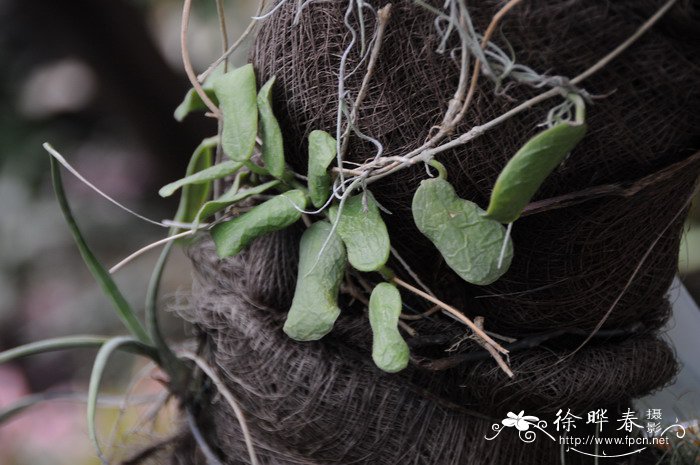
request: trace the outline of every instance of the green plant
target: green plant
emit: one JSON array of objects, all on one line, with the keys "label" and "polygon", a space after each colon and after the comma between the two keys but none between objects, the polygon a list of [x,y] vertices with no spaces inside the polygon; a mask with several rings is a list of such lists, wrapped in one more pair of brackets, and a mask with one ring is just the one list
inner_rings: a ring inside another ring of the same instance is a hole
[{"label": "green plant", "polygon": [[[221,258],[238,254],[254,239],[304,220],[307,228],[301,238],[299,272],[294,298],[284,329],[292,338],[303,341],[319,339],[329,332],[340,312],[337,301],[340,286],[349,264],[359,273],[373,273],[377,285],[370,289],[369,320],[374,336],[372,357],[379,368],[392,373],[407,367],[410,351],[399,330],[402,304],[398,286],[433,303],[469,327],[477,340],[491,353],[507,374],[512,375],[500,355],[508,353],[476,324],[452,306],[440,301],[396,255],[397,259],[423,290],[406,282],[386,266],[391,251],[390,236],[369,185],[419,162],[438,171],[438,178],[424,180],[414,196],[413,211],[416,226],[430,239],[449,265],[464,281],[481,286],[495,281],[507,271],[514,252],[509,235],[511,222],[516,221],[540,186],[585,134],[583,90],[574,87],[618,56],[656,22],[674,3],[670,0],[633,35],[591,67],[561,86],[525,67],[509,76],[514,64],[497,53],[487,56],[484,52],[502,16],[520,0],[510,0],[494,18],[482,37],[464,26],[470,15],[464,2],[449,2],[449,14],[421,1],[416,1],[450,25],[443,36],[442,51],[452,31],[459,31],[461,77],[441,124],[423,145],[400,157],[382,157],[382,144],[357,130],[357,109],[367,91],[390,12],[390,4],[377,11],[377,25],[372,47],[367,47],[363,21],[358,44],[368,67],[354,104],[342,90],[347,75],[343,59],[337,74],[339,91],[337,139],[320,129],[310,132],[307,177],[294,172],[285,162],[283,137],[271,104],[274,76],[258,89],[252,64],[213,77],[202,86],[191,66],[185,39],[192,0],[184,0],[182,30],[183,60],[193,87],[175,112],[175,119],[182,120],[192,111],[208,110],[221,121],[219,135],[204,140],[193,153],[184,178],[162,187],[160,194],[168,197],[181,189],[181,201],[168,237],[156,244],[167,243],[152,274],[145,306],[145,326],[123,297],[112,278],[90,250],[72,214],[64,192],[57,161],[65,162],[50,146],[52,177],[60,206],[84,260],[131,335],[126,337],[77,336],[43,341],[0,353],[0,363],[45,351],[90,347],[99,348],[92,372],[88,400],[88,423],[92,440],[100,453],[94,420],[100,384],[106,364],[115,351],[122,350],[148,357],[163,368],[169,378],[168,389],[179,398],[188,414],[202,388],[201,378],[193,375],[195,364],[213,383],[239,417],[253,463],[257,463],[242,415],[231,393],[199,356],[183,351],[174,351],[160,333],[156,303],[161,276],[174,240],[204,229],[210,231]],[[447,169],[434,158],[446,151],[465,144],[532,106],[565,94],[566,102],[552,110],[548,128],[524,144],[499,176],[486,212],[469,200],[459,198],[448,181]],[[552,87],[499,116],[447,141],[470,106],[482,67],[498,88],[504,79]],[[350,170],[343,162],[351,132],[377,146],[376,157]],[[239,45],[240,39],[204,75],[209,75]],[[212,199],[215,184],[229,183],[228,190]],[[470,53],[475,55],[472,80],[468,80]],[[576,109],[575,120],[566,115],[572,104]],[[263,203],[250,201],[261,195],[268,197]],[[499,64],[504,73],[493,73]],[[500,64],[488,60],[500,56]],[[349,8],[363,9],[350,2]],[[317,210],[305,210],[310,203]]]},{"label": "green plant", "polygon": [[[254,239],[289,226],[304,218],[308,228],[302,237],[298,281],[284,329],[290,337],[302,341],[319,339],[330,331],[340,312],[337,302],[339,287],[348,265],[360,272],[378,272],[388,283],[412,290],[386,266],[391,250],[390,237],[376,200],[365,183],[373,171],[348,181],[342,179],[342,170],[334,172],[333,162],[338,156],[338,141],[325,131],[317,129],[308,135],[308,162],[305,185],[285,162],[282,137],[270,100],[275,77],[264,84],[255,98],[255,74],[250,64],[222,75],[213,81],[214,97],[219,103],[224,121],[220,149],[231,159],[192,173],[160,190],[162,195],[171,195],[177,187],[199,185],[233,177],[230,190],[207,202],[183,190],[181,203],[199,209],[191,226],[195,229],[218,213],[262,193],[277,192],[270,199],[238,215],[213,218],[210,229],[219,256],[223,258],[238,254]],[[585,133],[583,100],[574,94],[569,99],[577,108],[577,121],[553,120],[552,126],[528,141],[505,168],[495,186],[488,213],[469,200],[459,198],[447,180],[447,169],[434,158],[425,161],[439,172],[439,177],[422,181],[413,198],[413,216],[418,229],[432,241],[447,263],[463,280],[476,285],[491,284],[506,272],[513,256],[513,247],[507,230],[501,223],[514,221],[548,175],[573,148]],[[376,348],[399,347],[401,356],[391,362],[381,356],[374,357],[379,367],[393,372],[406,365],[397,361],[408,357],[407,346],[399,344],[398,318],[376,318],[375,322],[382,321],[381,331],[375,331]],[[482,341],[504,353],[508,352],[491,339],[482,337]],[[202,105],[188,104],[189,93],[180,108],[201,109]],[[390,335],[391,345],[378,343],[379,334]],[[193,156],[192,167],[202,151],[201,147]],[[392,302],[401,301],[397,290],[392,296]],[[260,157],[254,157],[257,136]],[[305,210],[309,202],[317,210]]]}]

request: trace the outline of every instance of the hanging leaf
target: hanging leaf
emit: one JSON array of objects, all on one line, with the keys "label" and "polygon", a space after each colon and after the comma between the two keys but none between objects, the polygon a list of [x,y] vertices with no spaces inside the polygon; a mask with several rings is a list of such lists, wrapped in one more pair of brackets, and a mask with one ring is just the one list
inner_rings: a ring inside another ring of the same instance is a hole
[{"label": "hanging leaf", "polygon": [[388,283],[380,283],[372,291],[369,303],[369,319],[373,335],[372,352],[372,357],[376,365],[385,372],[393,373],[403,370],[409,363],[409,348],[398,330],[398,322],[402,307],[401,295],[396,287]]},{"label": "hanging leaf", "polygon": [[223,118],[222,145],[224,152],[234,161],[247,161],[253,153],[257,133],[258,117],[256,83],[253,66],[249,64],[231,71],[215,79],[213,84]]},{"label": "hanging leaf", "polygon": [[298,221],[301,217],[300,210],[306,208],[307,198],[301,190],[291,190],[275,197],[255,207],[251,210],[229,221],[216,225],[211,232],[219,257],[223,258],[236,255],[253,240],[268,233],[283,229]]},{"label": "hanging leaf", "polygon": [[422,181],[413,198],[412,208],[414,220],[419,230],[432,241],[444,258],[446,262],[461,278],[470,283],[480,285],[490,284],[500,277],[509,267],[513,253],[512,241],[508,237],[500,268],[499,260],[506,235],[505,228],[499,222],[483,217],[483,211],[475,203],[459,198],[450,184],[443,179],[437,178]]},{"label": "hanging leaf", "polygon": [[339,237],[333,232],[330,224],[324,221],[315,223],[304,232],[300,245],[300,255],[297,282],[293,301],[283,328],[285,333],[293,339],[300,341],[309,341],[319,339],[330,332],[340,312],[337,302],[339,288],[345,272],[346,262],[345,248]]},{"label": "hanging leaf", "polygon": [[[179,104],[174,113],[174,117],[178,122],[182,122],[186,116],[195,111],[203,111],[208,110],[207,106],[202,100],[200,96],[195,89],[189,89],[181,103]],[[211,99],[214,104],[218,105],[219,103],[213,88],[205,88],[203,90],[207,96]]]},{"label": "hanging leaf", "polygon": [[313,205],[317,208],[322,207],[330,196],[331,186],[331,177],[328,171],[329,166],[336,156],[336,141],[331,135],[324,131],[318,130],[314,130],[309,135],[308,173],[307,171],[309,195]]},{"label": "hanging leaf", "polygon": [[163,197],[168,197],[174,193],[180,188],[188,185],[208,183],[211,181],[225,177],[233,174],[241,168],[242,163],[229,160],[212,166],[196,173],[166,185],[159,190],[159,195]]},{"label": "hanging leaf", "polygon": [[486,212],[487,216],[502,223],[510,223],[518,219],[523,210],[533,197],[544,181],[580,141],[586,133],[586,124],[560,123],[538,134],[532,138],[514,155],[501,172],[494,186],[488,208]]},{"label": "hanging leaf", "polygon": [[263,86],[260,90],[257,97],[257,102],[260,120],[260,134],[262,141],[262,158],[265,166],[271,175],[277,178],[281,178],[285,169],[284,151],[282,133],[277,120],[273,112],[271,100],[271,91],[275,81],[274,75]]},{"label": "hanging leaf", "polygon": [[[377,204],[371,192],[365,190],[366,200],[366,206],[362,194],[347,198],[337,228],[337,232],[342,239],[347,249],[349,262],[357,270],[367,272],[378,270],[386,264],[390,253],[390,241],[388,231],[379,211]],[[336,221],[337,207],[333,206],[330,211],[331,221]]]},{"label": "hanging leaf", "polygon": [[217,212],[222,210],[234,204],[251,196],[262,194],[266,191],[279,185],[281,181],[273,180],[241,191],[236,185],[217,199],[205,203],[196,215],[193,222],[195,227],[203,220]]},{"label": "hanging leaf", "polygon": [[[182,190],[181,197],[177,212],[175,216],[175,221],[184,223],[188,223],[192,221],[199,210],[208,197],[211,189],[211,184],[207,182],[205,183],[183,185]],[[218,142],[217,136],[203,140],[194,152],[191,158],[186,171],[186,177],[191,176],[195,174],[211,167],[214,158],[213,154],[213,150]]]}]

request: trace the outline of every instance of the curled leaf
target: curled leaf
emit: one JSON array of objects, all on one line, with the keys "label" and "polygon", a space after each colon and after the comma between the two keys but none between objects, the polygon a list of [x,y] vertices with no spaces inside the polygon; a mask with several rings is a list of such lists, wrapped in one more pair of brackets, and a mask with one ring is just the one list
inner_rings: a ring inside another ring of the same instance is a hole
[{"label": "curled leaf", "polygon": [[[347,199],[338,222],[337,231],[347,249],[349,262],[356,270],[368,272],[378,270],[386,264],[390,253],[390,241],[388,231],[379,211],[377,204],[371,192],[365,191],[363,200],[363,193]],[[337,208],[333,207],[330,212],[331,221],[336,221]]]},{"label": "curled leaf", "polygon": [[316,222],[304,232],[300,245],[300,255],[297,282],[293,301],[283,328],[285,333],[294,340],[305,341],[317,340],[330,332],[340,312],[337,302],[339,288],[345,272],[346,262],[346,254],[344,245],[338,236],[332,232],[332,226],[326,222]]},{"label": "curled leaf", "polygon": [[249,160],[254,150],[257,133],[258,119],[256,82],[253,66],[249,64],[233,70],[215,79],[213,85],[223,117],[222,137],[221,141],[224,152],[233,160],[242,162]]},{"label": "curled leaf", "polygon": [[263,86],[260,90],[257,96],[257,102],[260,120],[260,134],[262,141],[262,158],[265,166],[270,174],[277,178],[281,178],[284,172],[285,166],[283,140],[281,130],[278,122],[273,112],[271,100],[271,91],[275,81],[274,75]]},{"label": "curled leaf", "polygon": [[376,365],[386,372],[393,373],[403,370],[407,366],[409,359],[409,347],[399,332],[398,327],[399,316],[401,312],[402,304],[400,293],[396,287],[388,283],[380,283],[372,291],[369,303],[369,319],[373,334],[372,357]]},{"label": "curled leaf", "polygon": [[[461,278],[470,283],[480,285],[490,284],[506,272],[512,260],[513,250],[511,239],[506,237],[505,227],[498,222],[485,217],[482,210],[472,202],[459,198],[450,184],[443,179],[437,178],[422,181],[413,198],[412,209],[415,223],[420,231],[433,242],[447,263]],[[507,240],[502,260],[499,260],[504,242]]]},{"label": "curled leaf", "polygon": [[[181,103],[179,104],[174,113],[174,118],[179,122],[183,121],[187,115],[193,112],[207,110],[207,106],[202,100],[200,96],[195,89],[189,89]],[[214,104],[218,105],[218,100],[213,88],[206,88],[205,86],[204,91]]]},{"label": "curled leaf", "polygon": [[336,141],[331,135],[324,131],[318,130],[314,130],[309,134],[308,173],[307,171],[309,195],[313,205],[317,208],[322,207],[330,196],[331,188],[331,177],[328,171],[329,166],[336,156]]},{"label": "curled leaf", "polygon": [[307,202],[307,196],[300,190],[291,190],[275,197],[255,207],[249,211],[229,221],[216,225],[211,232],[219,256],[223,258],[236,255],[253,240],[268,233],[283,229],[298,221],[301,217],[300,209],[304,209]]},{"label": "curled leaf", "polygon": [[521,213],[545,180],[584,136],[586,132],[586,124],[560,123],[538,134],[529,140],[509,161],[499,175],[494,186],[486,213],[488,217],[503,223],[510,223],[518,219]]}]

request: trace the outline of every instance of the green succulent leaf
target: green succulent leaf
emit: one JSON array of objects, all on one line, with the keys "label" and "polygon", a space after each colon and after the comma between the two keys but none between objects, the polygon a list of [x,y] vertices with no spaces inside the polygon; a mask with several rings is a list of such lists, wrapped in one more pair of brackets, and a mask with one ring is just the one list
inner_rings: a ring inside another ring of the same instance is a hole
[{"label": "green succulent leaf", "polygon": [[299,341],[317,340],[330,332],[340,312],[337,302],[339,288],[345,272],[346,262],[346,252],[342,241],[332,230],[332,226],[324,221],[315,223],[304,232],[300,244],[300,255],[297,282],[293,300],[283,329],[288,336]]},{"label": "green succulent leaf", "polygon": [[[183,185],[179,204],[177,212],[175,216],[175,221],[184,223],[188,223],[193,221],[197,213],[208,197],[211,189],[211,185],[208,181],[203,183]],[[218,142],[218,138],[214,137],[206,139],[197,147],[192,156],[186,170],[186,178],[205,170],[211,168],[214,158],[213,151]]]},{"label": "green succulent leaf", "polygon": [[403,370],[409,364],[409,348],[398,329],[398,322],[402,307],[401,295],[396,287],[388,283],[380,283],[372,291],[369,303],[369,318],[373,336],[372,357],[377,367],[389,373],[393,373]]},{"label": "green succulent leaf", "polygon": [[300,210],[306,207],[307,197],[301,190],[291,190],[277,196],[255,207],[251,210],[227,222],[216,225],[211,232],[219,256],[223,258],[236,255],[254,239],[269,233],[283,229],[293,224],[301,218]]},{"label": "green succulent leaf", "polygon": [[587,129],[585,123],[566,123],[558,124],[538,134],[532,138],[514,155],[501,172],[494,186],[486,213],[488,217],[503,223],[510,223],[518,219],[523,210],[549,175],[564,159],[585,135]]},{"label": "green succulent leaf", "polygon": [[470,283],[480,285],[490,284],[506,272],[512,259],[513,245],[508,237],[502,260],[499,267],[499,260],[506,235],[505,227],[498,222],[485,217],[482,210],[472,202],[459,198],[450,184],[443,179],[437,178],[422,181],[414,196],[412,206],[414,221],[418,228],[438,249],[447,263],[461,278]]},{"label": "green succulent leaf", "polygon": [[159,195],[163,197],[168,197],[176,192],[179,188],[190,185],[197,184],[202,184],[231,175],[238,171],[244,165],[240,162],[229,160],[217,164],[174,182],[166,185],[159,190]]},{"label": "green succulent leaf", "polygon": [[[346,247],[350,264],[357,270],[366,272],[377,271],[385,265],[389,257],[390,251],[390,241],[388,231],[379,211],[377,204],[372,194],[368,190],[363,194],[355,195],[346,200],[337,227],[337,232],[342,239]],[[333,206],[330,211],[331,221],[336,221],[337,213],[337,207]]]},{"label": "green succulent leaf", "polygon": [[282,134],[279,124],[273,112],[271,98],[271,93],[275,80],[274,76],[263,85],[257,96],[257,102],[260,120],[260,134],[262,141],[262,158],[266,168],[273,177],[280,178],[283,176],[285,168],[284,150]]},{"label": "green succulent leaf", "polygon": [[[182,122],[190,113],[197,111],[204,111],[208,108],[194,88],[188,90],[182,102],[179,104],[174,113],[174,117],[178,122]],[[205,88],[203,90],[207,96],[211,99],[214,104],[218,105],[218,100],[213,88]]]},{"label": "green succulent leaf", "polygon": [[251,156],[254,150],[258,126],[258,116],[256,82],[253,66],[249,64],[233,70],[215,79],[213,85],[223,117],[222,140],[222,146],[224,151],[232,160],[242,162],[247,161]]},{"label": "green succulent leaf", "polygon": [[215,200],[207,202],[203,205],[195,217],[194,222],[195,227],[203,220],[217,212],[245,199],[252,196],[261,194],[268,190],[278,186],[281,182],[278,180],[274,180],[252,187],[248,189],[240,190],[238,186],[234,186],[228,191]]},{"label": "green succulent leaf", "polygon": [[322,207],[330,196],[331,186],[331,177],[328,171],[329,166],[336,156],[336,141],[331,135],[324,131],[318,130],[314,130],[309,134],[308,173],[307,171],[309,195],[312,203],[316,208]]}]

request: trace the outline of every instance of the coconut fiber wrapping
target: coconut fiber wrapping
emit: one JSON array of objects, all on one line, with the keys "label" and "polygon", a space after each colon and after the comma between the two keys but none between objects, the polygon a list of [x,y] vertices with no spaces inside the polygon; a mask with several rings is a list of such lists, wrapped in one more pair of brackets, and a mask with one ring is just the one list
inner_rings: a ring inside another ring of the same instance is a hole
[{"label": "coconut fiber wrapping", "polygon": [[[484,441],[490,427],[510,410],[545,415],[566,407],[576,412],[622,405],[665,384],[677,367],[670,349],[652,334],[669,316],[665,294],[677,267],[677,254],[686,201],[693,191],[700,163],[692,155],[700,145],[700,88],[697,83],[700,59],[697,14],[692,3],[680,1],[657,26],[614,62],[582,84],[591,94],[610,94],[588,107],[589,134],[538,193],[539,207],[517,222],[513,231],[515,256],[508,274],[491,286],[476,288],[458,280],[441,261],[437,252],[416,230],[410,215],[410,199],[425,171],[419,166],[370,186],[376,198],[393,213],[385,216],[395,247],[436,294],[472,316],[485,315],[486,328],[520,339],[564,328],[574,328],[578,335],[553,338],[510,355],[515,378],[508,379],[490,358],[447,363],[445,350],[464,334],[463,327],[442,316],[411,323],[420,335],[412,344],[413,365],[399,375],[385,375],[371,365],[369,325],[360,305],[347,301],[334,331],[318,343],[297,343],[286,338],[280,329],[294,288],[299,230],[268,235],[235,259],[219,261],[206,240],[190,251],[197,271],[191,307],[186,317],[200,329],[207,342],[207,356],[242,403],[263,463],[469,464],[558,463],[559,446],[541,441],[525,446],[516,438]],[[314,1],[304,9],[298,25],[292,25],[296,2],[289,2],[263,22],[251,55],[261,80],[276,74],[275,109],[283,128],[287,158],[299,173],[305,171],[306,136],[312,129],[335,129],[338,60],[350,37],[342,19],[345,1]],[[395,3],[373,79],[359,114],[359,129],[383,142],[387,155],[400,155],[418,146],[441,117],[457,83],[458,69],[448,55],[436,54],[438,43],[431,14],[407,1]],[[572,77],[594,63],[629,35],[663,3],[658,1],[525,1],[508,15],[503,30],[521,62],[537,70]],[[463,147],[440,155],[460,196],[485,206],[493,182],[509,157],[537,130],[551,104],[530,109]],[[215,407],[202,410],[203,418],[211,422],[218,448],[230,463],[247,463],[235,416],[214,396]],[[484,80],[459,132],[492,119],[515,105]],[[623,295],[602,327],[614,331],[635,325],[637,332],[592,340],[572,356],[573,350]],[[469,8],[478,30],[483,30],[500,3],[481,0]],[[361,161],[373,155],[373,148],[353,139],[347,159]],[[508,89],[509,96],[521,102],[538,91],[521,86]],[[362,71],[346,82],[351,96],[357,95]],[[457,356],[481,350],[472,344],[463,342]],[[570,194],[578,200],[574,205],[550,200]],[[349,70],[358,59],[351,53]],[[569,455],[567,464],[580,459]]]}]

